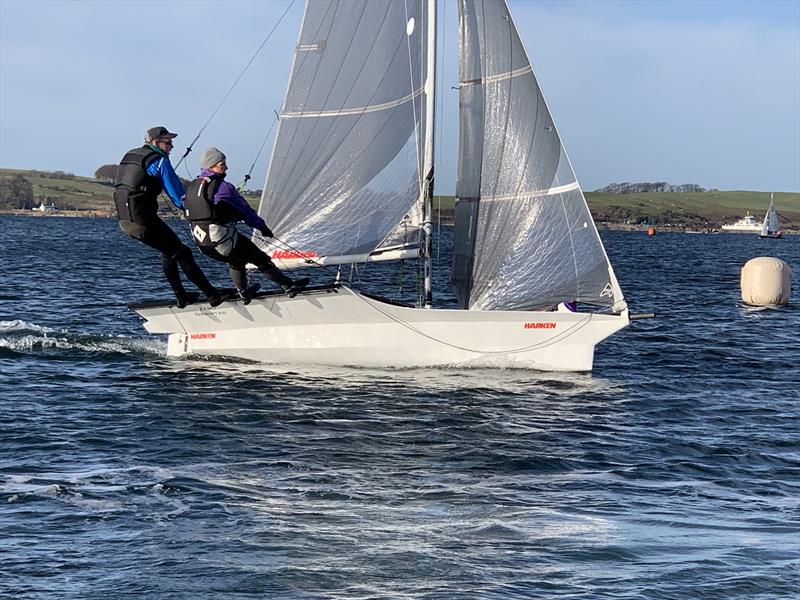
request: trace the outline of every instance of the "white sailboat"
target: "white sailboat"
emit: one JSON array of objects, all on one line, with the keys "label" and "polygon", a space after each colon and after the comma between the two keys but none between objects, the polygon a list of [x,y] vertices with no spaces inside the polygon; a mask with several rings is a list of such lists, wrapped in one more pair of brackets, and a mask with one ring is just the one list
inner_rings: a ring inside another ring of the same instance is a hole
[{"label": "white sailboat", "polygon": [[774,193],[771,193],[770,204],[767,213],[765,214],[760,233],[760,238],[770,238],[777,239],[782,237],[782,233],[780,229],[777,213],[774,201]]},{"label": "white sailboat", "polygon": [[[470,366],[570,371],[591,371],[595,345],[630,324],[628,308],[505,1],[458,0],[460,31],[460,132],[453,284],[461,308],[436,308],[431,283],[431,202],[433,189],[436,23],[435,0],[344,0],[307,3],[260,209],[279,241],[268,249],[281,267],[342,264],[414,256],[424,261],[424,288],[417,306],[401,305],[340,283],[312,288],[293,298],[277,294],[261,294],[248,305],[231,300],[215,308],[200,303],[181,309],[168,302],[150,302],[130,306],[144,318],[147,331],[169,335],[168,353],[228,356],[267,362],[376,367]],[[422,229],[413,226],[415,207],[421,207]],[[581,313],[564,308],[577,301]]]}]

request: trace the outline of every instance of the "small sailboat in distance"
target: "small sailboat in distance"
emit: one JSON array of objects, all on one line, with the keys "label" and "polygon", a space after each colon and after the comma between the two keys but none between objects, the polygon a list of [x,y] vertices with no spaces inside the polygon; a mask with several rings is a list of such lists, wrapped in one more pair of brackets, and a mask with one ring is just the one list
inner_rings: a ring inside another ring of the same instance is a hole
[{"label": "small sailboat in distance", "polygon": [[764,218],[760,234],[760,238],[767,238],[778,239],[782,237],[778,220],[777,212],[775,208],[774,197],[774,193],[771,193],[769,208]]}]

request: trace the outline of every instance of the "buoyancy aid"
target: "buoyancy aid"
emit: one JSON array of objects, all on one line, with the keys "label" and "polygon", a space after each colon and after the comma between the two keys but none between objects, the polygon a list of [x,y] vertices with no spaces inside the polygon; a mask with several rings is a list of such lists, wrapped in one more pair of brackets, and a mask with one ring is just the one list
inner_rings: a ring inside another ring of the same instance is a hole
[{"label": "buoyancy aid", "polygon": [[216,222],[221,211],[217,209],[213,200],[222,182],[222,178],[217,176],[203,177],[202,176],[195,179],[187,186],[184,201],[184,210],[187,219],[192,222]]},{"label": "buoyancy aid", "polygon": [[115,180],[115,186],[114,199],[119,219],[144,224],[158,214],[158,196],[164,190],[160,179],[147,173],[148,166],[163,155],[153,150],[148,144],[127,152],[120,163]]},{"label": "buoyancy aid", "polygon": [[186,218],[192,223],[191,230],[194,238],[200,246],[206,246],[217,247],[221,253],[228,254],[224,250],[228,242],[235,242],[236,231],[234,225],[239,219],[239,214],[223,202],[216,204],[213,200],[225,176],[212,175],[207,177],[202,176],[195,179],[187,186],[184,201],[184,207]]}]

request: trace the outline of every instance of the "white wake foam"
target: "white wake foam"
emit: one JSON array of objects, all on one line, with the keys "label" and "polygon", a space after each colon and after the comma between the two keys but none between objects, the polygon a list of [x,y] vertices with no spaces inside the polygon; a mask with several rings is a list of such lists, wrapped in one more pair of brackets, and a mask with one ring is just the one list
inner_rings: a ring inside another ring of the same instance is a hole
[{"label": "white wake foam", "polygon": [[55,331],[51,328],[37,325],[20,319],[8,321],[0,321],[0,333],[18,332],[25,331],[30,331],[44,333],[50,333]]},{"label": "white wake foam", "polygon": [[73,334],[66,330],[57,330],[21,320],[0,321],[0,347],[20,352],[29,352],[43,350],[76,350],[81,352],[123,354],[153,354],[162,355],[166,353],[166,342],[155,338],[132,338],[123,336],[78,334]]}]

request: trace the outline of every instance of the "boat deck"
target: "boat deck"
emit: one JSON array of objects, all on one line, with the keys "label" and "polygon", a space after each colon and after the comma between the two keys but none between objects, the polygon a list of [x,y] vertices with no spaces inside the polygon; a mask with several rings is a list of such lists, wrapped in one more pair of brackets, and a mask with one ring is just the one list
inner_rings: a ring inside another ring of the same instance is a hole
[{"label": "boat deck", "polygon": [[[175,306],[176,303],[174,297],[167,299],[147,299],[126,305],[128,309],[133,310]],[[298,296],[304,295],[317,292],[329,292],[338,290],[341,284],[325,284],[327,285],[307,286]],[[271,290],[262,291],[253,296],[254,299],[283,296],[285,292],[275,289]],[[227,288],[222,290],[230,294],[231,298],[225,302],[236,301],[240,301],[233,288]],[[195,302],[188,304],[187,306],[206,304],[208,303],[200,294],[200,298]]]}]

